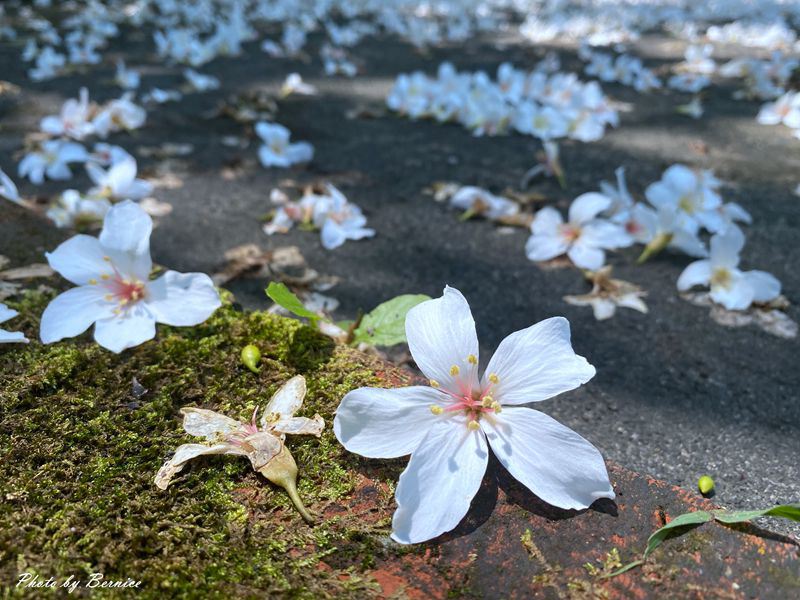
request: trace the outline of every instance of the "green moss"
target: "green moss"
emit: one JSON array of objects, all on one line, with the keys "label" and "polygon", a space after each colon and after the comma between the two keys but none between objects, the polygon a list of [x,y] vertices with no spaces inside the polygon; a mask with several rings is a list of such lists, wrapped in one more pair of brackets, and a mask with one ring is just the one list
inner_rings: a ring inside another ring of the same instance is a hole
[{"label": "green moss", "polygon": [[[157,339],[117,356],[99,347],[88,336],[53,345],[6,346],[0,352],[0,580],[14,583],[23,570],[62,579],[71,575],[81,580],[98,571],[107,579],[141,579],[140,597],[290,597],[294,598],[363,597],[376,594],[377,587],[367,573],[377,553],[396,552],[383,544],[392,510],[391,487],[382,483],[396,481],[402,462],[372,463],[346,453],[336,440],[330,427],[335,408],[345,392],[362,385],[381,385],[371,360],[345,347],[339,347],[299,322],[264,313],[241,313],[228,303],[206,323],[194,328],[159,328]],[[302,412],[323,415],[328,426],[320,439],[300,435],[286,440],[300,468],[299,490],[308,508],[320,518],[313,528],[303,523],[284,493],[256,474],[246,460],[233,457],[208,457],[195,460],[164,493],[153,485],[154,474],[179,444],[193,440],[182,431],[178,409],[193,404],[246,420],[287,378],[299,373],[307,378],[309,391]],[[34,291],[11,305],[22,313],[16,323],[35,340],[39,315],[51,296]],[[240,364],[239,350],[251,342],[262,351],[261,371],[256,375]],[[364,509],[352,506],[352,495],[365,480],[377,486]],[[121,597],[130,591],[94,591],[96,597]],[[139,398],[133,394],[133,378],[149,391]],[[12,597],[26,592],[11,589]]]}]

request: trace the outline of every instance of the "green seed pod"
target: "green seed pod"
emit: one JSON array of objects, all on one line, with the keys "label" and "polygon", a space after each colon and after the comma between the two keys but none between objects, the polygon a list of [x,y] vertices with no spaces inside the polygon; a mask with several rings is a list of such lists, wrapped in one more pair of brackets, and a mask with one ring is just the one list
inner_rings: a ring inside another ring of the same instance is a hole
[{"label": "green seed pod", "polygon": [[714,481],[709,475],[704,475],[699,478],[698,483],[698,488],[702,495],[707,496],[714,491]]},{"label": "green seed pod", "polygon": [[258,373],[259,369],[258,364],[261,358],[260,350],[255,345],[249,344],[242,349],[241,354],[241,360],[244,365],[254,373]]}]

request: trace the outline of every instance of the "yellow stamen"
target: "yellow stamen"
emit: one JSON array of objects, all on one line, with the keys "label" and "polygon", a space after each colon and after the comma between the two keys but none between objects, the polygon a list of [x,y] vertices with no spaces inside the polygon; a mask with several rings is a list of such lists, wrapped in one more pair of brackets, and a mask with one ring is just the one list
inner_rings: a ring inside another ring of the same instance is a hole
[{"label": "yellow stamen", "polygon": [[474,421],[469,421],[467,424],[468,429],[472,431],[477,431],[480,427],[478,422],[473,420]]},{"label": "yellow stamen", "polygon": [[476,365],[478,362],[478,360],[476,356],[472,354],[470,354],[467,358],[468,362],[473,365]]},{"label": "yellow stamen", "polygon": [[107,262],[111,262],[111,258],[109,256],[105,256],[104,255],[103,260]]},{"label": "yellow stamen", "polygon": [[496,384],[499,383],[499,378],[495,373],[491,373],[488,378],[489,380],[492,384]]},{"label": "yellow stamen", "polygon": [[451,376],[455,376],[459,375],[460,371],[460,369],[457,365],[453,365],[452,367],[451,365],[450,372]]},{"label": "yellow stamen", "polygon": [[102,280],[106,281],[110,279],[110,275],[106,274],[103,274],[100,276]]},{"label": "yellow stamen", "polygon": [[494,401],[491,395],[486,395],[482,401],[482,406],[486,408],[491,407]]},{"label": "yellow stamen", "polygon": [[440,387],[440,383],[437,381],[433,379],[430,379],[429,382],[430,387],[437,389]]},{"label": "yellow stamen", "polygon": [[113,300],[113,296],[112,294],[108,294],[104,296],[104,300],[108,301],[112,301]]},{"label": "yellow stamen", "polygon": [[93,279],[88,280],[88,284],[91,285],[97,285],[97,280],[92,278]]},{"label": "yellow stamen", "polygon": [[444,409],[440,406],[436,405],[431,405],[430,408],[431,413],[435,415],[439,415],[443,413]]},{"label": "yellow stamen", "polygon": [[493,409],[496,414],[498,414],[502,411],[501,406],[499,402],[496,401],[491,404],[491,408]]}]

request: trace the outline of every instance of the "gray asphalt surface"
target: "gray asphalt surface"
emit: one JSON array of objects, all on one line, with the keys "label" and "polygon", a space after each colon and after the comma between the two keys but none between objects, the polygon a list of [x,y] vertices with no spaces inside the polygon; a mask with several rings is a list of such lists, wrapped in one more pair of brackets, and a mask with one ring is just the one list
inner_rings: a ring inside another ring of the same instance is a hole
[{"label": "gray asphalt surface", "polygon": [[[421,193],[434,180],[451,180],[499,191],[515,184],[532,163],[539,142],[519,135],[477,139],[458,126],[406,121],[388,115],[371,119],[347,119],[346,111],[362,105],[379,108],[397,73],[420,69],[433,73],[441,60],[450,60],[462,69],[494,71],[504,59],[530,69],[544,52],[513,40],[473,40],[464,48],[437,48],[424,55],[395,40],[368,40],[353,52],[363,64],[363,75],[354,80],[323,78],[314,43],[311,62],[269,59],[251,44],[245,57],[216,60],[202,70],[221,77],[224,89],[151,110],[147,127],[131,135],[111,138],[138,157],[137,147],[169,142],[194,144],[196,152],[173,163],[182,187],[158,190],[156,197],[174,206],[153,237],[154,260],[179,270],[213,272],[220,264],[225,250],[247,242],[267,248],[296,243],[314,269],[343,279],[330,293],[341,301],[339,316],[350,317],[400,293],[420,292],[438,296],[445,283],[460,288],[472,305],[485,361],[504,336],[549,316],[564,315],[571,321],[575,349],[597,367],[598,376],[580,390],[536,406],[582,433],[614,461],[692,489],[699,475],[711,474],[717,482],[716,501],[728,507],[753,508],[800,500],[800,378],[797,340],[778,339],[752,327],[732,329],[715,324],[704,310],[679,299],[674,284],[689,258],[665,253],[643,266],[635,265],[635,248],[611,255],[615,276],[644,286],[651,314],[622,310],[611,321],[595,322],[589,309],[565,305],[561,296],[588,291],[581,274],[575,269],[542,270],[524,256],[525,230],[504,234],[485,221],[459,222],[456,213]],[[564,210],[576,195],[593,190],[621,164],[627,167],[629,187],[636,197],[674,161],[711,169],[727,183],[724,195],[752,212],[743,267],[770,270],[783,282],[785,295],[795,300],[800,292],[800,200],[791,192],[799,181],[800,145],[785,128],[759,126],[754,120],[759,104],[730,100],[732,88],[713,86],[705,98],[707,116],[698,122],[675,114],[673,108],[691,97],[670,92],[641,95],[623,86],[602,85],[611,98],[632,104],[632,111],[621,114],[621,126],[593,144],[562,143],[568,190],[546,181],[534,186]],[[294,70],[321,89],[320,97],[281,100],[277,121],[316,147],[316,158],[308,168],[265,170],[256,163],[256,142],[243,150],[222,145],[223,136],[243,134],[245,127],[229,120],[203,116],[231,91],[262,87],[276,92],[286,74]],[[365,211],[378,236],[325,252],[316,234],[294,230],[289,235],[265,237],[258,219],[269,211],[269,189],[287,178],[302,182],[330,180]],[[118,95],[110,67],[34,85],[23,76],[16,47],[0,46],[1,77],[23,87],[19,103],[0,104],[0,167],[13,174],[22,134],[36,130],[38,121],[86,84],[99,101]],[[159,66],[145,37],[137,33],[122,46],[129,66],[145,65],[143,89],[178,86],[182,69]],[[244,306],[265,308],[264,281],[246,280],[229,285]],[[644,41],[641,52],[656,63],[680,58],[680,48],[656,40]],[[50,184],[38,189],[21,184],[22,193],[46,195],[62,187]],[[562,50],[565,67],[575,67],[574,49]],[[146,173],[155,171],[155,159],[139,159]],[[22,232],[18,239],[0,240],[3,246],[26,242]],[[240,175],[223,179],[222,172],[234,166]],[[88,187],[82,174],[72,181],[76,188]],[[790,525],[774,523],[776,530],[799,532]]]}]

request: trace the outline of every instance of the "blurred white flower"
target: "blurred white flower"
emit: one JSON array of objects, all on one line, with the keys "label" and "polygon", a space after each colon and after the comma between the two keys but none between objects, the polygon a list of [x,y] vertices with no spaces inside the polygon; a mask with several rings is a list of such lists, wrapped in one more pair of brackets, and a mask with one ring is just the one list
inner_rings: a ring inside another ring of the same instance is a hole
[{"label": "blurred white flower", "polygon": [[294,164],[311,161],[314,153],[312,145],[306,142],[290,143],[291,132],[282,125],[264,122],[260,122],[255,125],[255,131],[263,142],[259,149],[259,160],[264,167],[288,167]]},{"label": "blurred white flower", "polygon": [[27,178],[33,183],[40,186],[46,177],[53,180],[68,180],[73,176],[68,164],[78,162],[84,162],[89,158],[86,149],[79,143],[60,140],[50,140],[42,142],[38,149],[31,151],[23,157],[18,166],[18,176]]},{"label": "blurred white flower", "polygon": [[753,303],[766,303],[777,298],[781,290],[781,283],[772,275],[763,271],[742,271],[738,269],[740,254],[745,242],[744,234],[738,227],[732,226],[711,237],[709,259],[697,261],[691,264],[683,271],[678,280],[677,286],[680,291],[686,291],[696,285],[709,286],[711,299],[729,310],[745,310]]},{"label": "blurred white flower", "polygon": [[630,246],[634,239],[620,226],[596,216],[611,207],[611,199],[599,193],[591,192],[578,196],[571,205],[569,211],[569,221],[565,223],[560,213],[552,207],[545,207],[537,212],[531,225],[532,234],[526,244],[526,254],[531,261],[544,261],[566,254],[575,265],[583,269],[597,270],[605,264],[605,250]]}]

